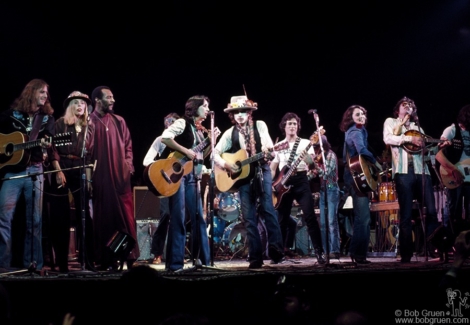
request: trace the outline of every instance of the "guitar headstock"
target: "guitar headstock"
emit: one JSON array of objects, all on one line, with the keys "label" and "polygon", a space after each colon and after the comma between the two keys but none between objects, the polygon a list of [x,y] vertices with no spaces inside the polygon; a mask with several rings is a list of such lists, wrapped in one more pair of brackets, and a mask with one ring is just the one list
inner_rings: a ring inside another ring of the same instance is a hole
[{"label": "guitar headstock", "polygon": [[319,140],[319,134],[322,135],[324,135],[326,131],[325,130],[322,125],[321,127],[320,125],[319,129],[314,132],[310,138],[310,139],[312,145],[316,144]]},{"label": "guitar headstock", "polygon": [[457,139],[453,139],[452,142],[452,146],[453,146],[455,150],[463,150],[463,145],[462,140]]},{"label": "guitar headstock", "polygon": [[52,142],[53,142],[55,146],[60,146],[71,145],[72,143],[72,132],[68,132],[64,133],[57,134],[53,137]]}]

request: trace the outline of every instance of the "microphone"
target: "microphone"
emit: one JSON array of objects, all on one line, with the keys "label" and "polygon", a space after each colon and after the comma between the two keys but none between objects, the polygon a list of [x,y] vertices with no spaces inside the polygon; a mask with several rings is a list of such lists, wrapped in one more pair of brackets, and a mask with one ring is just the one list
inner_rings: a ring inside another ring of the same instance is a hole
[{"label": "microphone", "polygon": [[87,106],[88,114],[91,114],[93,111],[94,110],[92,105],[89,105]]},{"label": "microphone", "polygon": [[317,109],[310,109],[308,112],[308,114],[313,114],[317,113]]},{"label": "microphone", "polygon": [[214,113],[214,111],[209,111],[208,114],[213,115]]},{"label": "microphone", "polygon": [[417,110],[418,109],[413,109],[412,114],[411,112],[411,117],[412,117],[414,121],[418,121]]}]

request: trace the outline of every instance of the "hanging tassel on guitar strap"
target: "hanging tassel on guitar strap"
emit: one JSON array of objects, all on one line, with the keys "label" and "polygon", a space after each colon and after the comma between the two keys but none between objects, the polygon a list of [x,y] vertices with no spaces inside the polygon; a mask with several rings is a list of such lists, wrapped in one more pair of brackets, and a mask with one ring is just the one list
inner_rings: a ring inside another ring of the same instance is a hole
[{"label": "hanging tassel on guitar strap", "polygon": [[[263,175],[259,160],[256,164],[254,176],[251,182],[251,190],[252,196],[255,201],[257,195],[263,195]],[[249,140],[250,156],[254,156],[256,153],[256,142],[254,136],[254,125],[253,120],[251,114],[250,114],[248,122],[249,128]]]}]

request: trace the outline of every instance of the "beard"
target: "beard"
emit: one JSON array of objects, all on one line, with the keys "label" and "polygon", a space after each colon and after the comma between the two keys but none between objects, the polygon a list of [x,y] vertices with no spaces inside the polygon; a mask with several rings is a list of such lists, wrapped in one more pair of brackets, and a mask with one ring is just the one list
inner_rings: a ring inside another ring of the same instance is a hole
[{"label": "beard", "polygon": [[102,110],[105,114],[106,113],[112,112],[112,108],[110,108],[110,105],[102,105]]}]

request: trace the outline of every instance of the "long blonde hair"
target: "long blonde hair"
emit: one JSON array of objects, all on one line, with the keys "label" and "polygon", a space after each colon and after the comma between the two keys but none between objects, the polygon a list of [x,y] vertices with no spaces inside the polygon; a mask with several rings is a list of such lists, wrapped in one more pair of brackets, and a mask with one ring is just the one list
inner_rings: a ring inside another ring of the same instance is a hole
[{"label": "long blonde hair", "polygon": [[68,105],[64,114],[64,123],[67,125],[73,125],[78,122],[78,125],[83,126],[87,125],[88,115],[88,110],[86,107],[84,114],[79,118],[74,114],[72,110],[72,106],[73,100],[71,100]]}]

